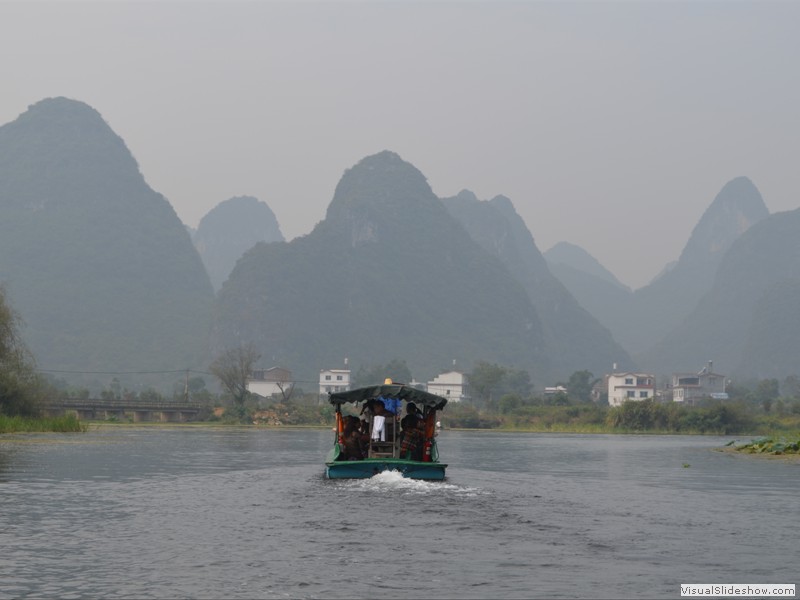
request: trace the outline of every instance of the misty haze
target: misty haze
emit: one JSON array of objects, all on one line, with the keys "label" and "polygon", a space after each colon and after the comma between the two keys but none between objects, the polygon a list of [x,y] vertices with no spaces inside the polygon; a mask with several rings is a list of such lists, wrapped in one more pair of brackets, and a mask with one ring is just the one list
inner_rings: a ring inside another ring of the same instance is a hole
[{"label": "misty haze", "polygon": [[[0,570],[0,597],[575,597],[675,597],[686,582],[792,584],[796,532],[786,516],[800,485],[789,474],[800,454],[800,178],[796,160],[800,4],[784,2],[171,2],[63,2],[0,2],[4,90],[0,103],[0,490],[13,500],[0,510],[8,561]],[[386,383],[441,402],[400,431],[401,410],[375,416],[373,403],[342,408],[335,396]],[[437,483],[369,463],[376,440],[391,458],[417,435],[420,442],[403,460],[445,464]],[[362,462],[365,480],[323,478],[324,457]],[[345,420],[368,453],[347,454]],[[390,440],[374,437],[376,419],[393,432]]]},{"label": "misty haze", "polygon": [[[711,359],[717,372],[738,383],[763,379],[787,380],[797,375],[799,321],[791,299],[797,288],[800,212],[770,214],[755,184],[743,175],[724,184],[708,205],[675,261],[648,285],[632,291],[579,245],[563,242],[542,254],[510,197],[482,200],[467,189],[448,199],[435,196],[421,170],[391,150],[365,157],[343,173],[325,215],[309,234],[285,242],[273,210],[253,196],[222,200],[192,231],[182,224],[166,198],[149,187],[127,147],[94,108],[74,99],[44,99],[0,130],[2,221],[0,272],[10,302],[25,320],[25,337],[41,368],[96,394],[108,383],[91,373],[118,373],[126,386],[141,384],[122,373],[201,371],[225,348],[253,344],[261,355],[260,368],[284,367],[308,389],[321,369],[343,367],[345,359],[356,369],[403,359],[415,379],[426,382],[454,365],[465,372],[481,360],[528,372],[534,389],[545,389],[584,369],[599,377],[614,370],[647,372],[666,381],[674,373],[700,371]],[[170,379],[144,376],[139,379],[168,393]]]}]

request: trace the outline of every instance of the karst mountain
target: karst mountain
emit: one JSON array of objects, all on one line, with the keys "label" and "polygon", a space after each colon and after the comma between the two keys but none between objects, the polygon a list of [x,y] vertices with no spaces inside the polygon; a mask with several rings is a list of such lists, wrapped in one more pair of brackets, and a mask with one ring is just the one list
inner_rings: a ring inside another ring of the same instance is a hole
[{"label": "karst mountain", "polygon": [[132,154],[95,109],[81,102],[60,97],[39,101],[13,121],[0,127],[0,281],[6,287],[10,300],[25,322],[24,335],[41,368],[65,380],[108,382],[118,372],[148,373],[191,368],[207,364],[207,333],[214,292],[189,235],[168,201],[148,186]]}]

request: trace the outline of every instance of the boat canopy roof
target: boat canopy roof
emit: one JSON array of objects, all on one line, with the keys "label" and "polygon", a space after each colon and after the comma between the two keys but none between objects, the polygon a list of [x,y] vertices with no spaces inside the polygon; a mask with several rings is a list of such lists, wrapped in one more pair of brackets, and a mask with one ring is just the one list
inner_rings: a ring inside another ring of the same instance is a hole
[{"label": "boat canopy roof", "polygon": [[334,405],[340,405],[346,403],[357,403],[381,397],[388,398],[394,398],[439,410],[443,409],[448,402],[446,398],[433,394],[402,384],[386,384],[359,388],[342,392],[329,393],[329,402]]}]

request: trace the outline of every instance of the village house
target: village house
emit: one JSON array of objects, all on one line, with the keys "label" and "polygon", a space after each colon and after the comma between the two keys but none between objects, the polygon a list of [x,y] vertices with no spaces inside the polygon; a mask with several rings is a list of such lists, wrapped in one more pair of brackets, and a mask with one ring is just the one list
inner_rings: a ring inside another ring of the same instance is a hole
[{"label": "village house", "polygon": [[727,399],[726,386],[726,376],[713,372],[713,362],[709,360],[707,364],[699,373],[673,373],[671,385],[673,401],[691,403],[704,398]]},{"label": "village house", "polygon": [[459,371],[452,370],[441,374],[437,376],[431,381],[427,382],[427,391],[445,398],[452,402],[459,402],[463,400],[467,397],[467,387],[466,376]]},{"label": "village house", "polygon": [[253,370],[247,380],[247,390],[251,393],[259,396],[263,398],[269,398],[276,397],[279,399],[285,399],[289,397],[294,386],[291,371],[281,367],[273,367],[268,369]]},{"label": "village house", "polygon": [[351,380],[351,371],[348,369],[325,369],[320,371],[319,382],[319,396],[326,396],[331,393],[346,391],[350,390]]},{"label": "village house", "polygon": [[608,376],[608,402],[611,407],[619,406],[626,401],[641,401],[655,397],[655,374],[624,372],[622,373],[613,373]]},{"label": "village house", "polygon": [[562,385],[558,385],[554,386],[544,387],[544,398],[550,398],[558,394],[562,394],[567,395],[567,388]]}]

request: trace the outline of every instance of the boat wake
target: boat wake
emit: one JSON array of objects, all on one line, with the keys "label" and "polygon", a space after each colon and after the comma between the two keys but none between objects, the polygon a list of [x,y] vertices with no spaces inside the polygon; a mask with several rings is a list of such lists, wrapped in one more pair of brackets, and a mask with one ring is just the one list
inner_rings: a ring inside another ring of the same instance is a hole
[{"label": "boat wake", "polygon": [[406,478],[397,470],[387,470],[367,479],[352,480],[352,487],[360,491],[375,493],[402,494],[413,495],[442,494],[477,495],[481,492],[476,488],[467,488],[440,481],[430,481]]}]

